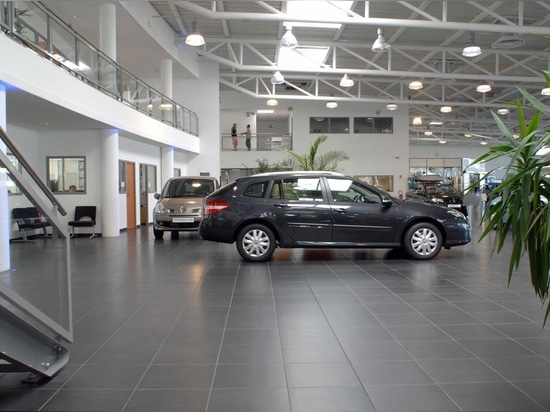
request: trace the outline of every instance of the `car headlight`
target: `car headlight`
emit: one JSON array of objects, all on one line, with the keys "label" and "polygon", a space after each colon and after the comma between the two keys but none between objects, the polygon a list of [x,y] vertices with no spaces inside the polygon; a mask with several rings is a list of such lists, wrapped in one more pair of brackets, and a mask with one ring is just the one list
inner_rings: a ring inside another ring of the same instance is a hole
[{"label": "car headlight", "polygon": [[439,198],[435,198],[435,197],[431,199],[431,202],[436,203],[444,203],[444,200]]},{"label": "car headlight", "polygon": [[168,213],[168,211],[163,203],[158,203],[155,207],[154,212],[157,213]]},{"label": "car headlight", "polygon": [[460,217],[465,218],[464,214],[455,209],[449,208],[448,210],[447,208],[447,213],[448,213],[456,217]]}]

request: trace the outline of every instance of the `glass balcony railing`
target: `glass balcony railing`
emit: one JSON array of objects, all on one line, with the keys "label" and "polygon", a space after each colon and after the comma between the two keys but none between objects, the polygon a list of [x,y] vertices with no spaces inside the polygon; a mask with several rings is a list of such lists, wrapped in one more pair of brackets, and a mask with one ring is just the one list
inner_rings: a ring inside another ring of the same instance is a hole
[{"label": "glass balcony railing", "polygon": [[122,67],[82,37],[39,2],[24,2],[0,1],[0,28],[2,32],[34,51],[44,58],[53,62],[87,84],[155,119],[196,136],[199,134],[199,122],[196,113],[184,107],[153,88]]}]

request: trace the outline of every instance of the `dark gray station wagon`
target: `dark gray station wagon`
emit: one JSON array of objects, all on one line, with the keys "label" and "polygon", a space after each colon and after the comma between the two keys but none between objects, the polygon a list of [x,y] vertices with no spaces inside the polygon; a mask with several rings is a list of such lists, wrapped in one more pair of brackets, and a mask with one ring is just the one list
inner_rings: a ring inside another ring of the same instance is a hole
[{"label": "dark gray station wagon", "polygon": [[471,240],[469,223],[463,214],[453,209],[439,206],[396,199],[385,192],[358,179],[331,172],[276,172],[243,177],[219,189],[204,199],[202,207],[203,218],[199,227],[200,236],[205,240],[236,244],[238,252],[246,261],[267,261],[277,247],[286,248],[402,248],[414,259],[431,259],[438,255],[441,249],[466,244]]}]

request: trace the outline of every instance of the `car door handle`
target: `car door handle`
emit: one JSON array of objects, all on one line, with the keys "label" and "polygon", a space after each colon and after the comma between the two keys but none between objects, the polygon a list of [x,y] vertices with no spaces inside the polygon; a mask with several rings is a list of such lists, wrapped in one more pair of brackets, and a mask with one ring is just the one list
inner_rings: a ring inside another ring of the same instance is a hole
[{"label": "car door handle", "polygon": [[335,212],[343,214],[344,213],[347,211],[347,208],[333,208],[333,209]]},{"label": "car door handle", "polygon": [[283,208],[285,207],[289,207],[289,205],[285,203],[275,203],[274,206],[276,207]]}]

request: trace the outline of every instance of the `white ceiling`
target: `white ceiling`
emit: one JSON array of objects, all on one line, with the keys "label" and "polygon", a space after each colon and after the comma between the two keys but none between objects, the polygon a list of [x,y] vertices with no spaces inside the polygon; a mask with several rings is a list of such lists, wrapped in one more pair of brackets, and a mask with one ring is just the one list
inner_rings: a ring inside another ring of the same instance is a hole
[{"label": "white ceiling", "polygon": [[[539,71],[548,68],[550,41],[539,36],[550,36],[550,2],[530,0],[518,1],[407,1],[387,0],[355,1],[348,16],[327,19],[308,14],[296,18],[286,14],[287,1],[255,1],[227,0],[223,1],[150,1],[151,19],[163,19],[182,40],[195,20],[206,41],[206,45],[195,50],[201,55],[220,63],[220,90],[235,90],[258,98],[258,107],[264,107],[267,98],[274,96],[280,99],[325,100],[410,104],[410,117],[421,116],[424,120],[423,126],[410,128],[411,144],[432,144],[439,138],[423,136],[428,120],[444,120],[444,126],[429,126],[436,136],[443,134],[450,145],[479,145],[479,138],[465,137],[468,132],[483,134],[496,141],[501,137],[489,112],[503,106],[503,101],[513,101],[518,96],[517,85],[539,96],[545,82]],[[161,47],[124,11],[123,2],[117,6],[117,60],[125,68],[142,78],[158,77],[161,59],[168,57]],[[302,67],[277,67],[279,50],[278,41],[285,31],[283,21],[340,22],[341,28],[337,30],[294,27],[293,31],[300,46],[329,46],[329,52],[323,66],[309,69]],[[66,1],[55,0],[42,2],[92,43],[99,44],[99,9],[97,1]],[[474,58],[462,57],[461,52],[473,33],[484,53]],[[380,27],[391,45],[390,51],[375,53],[370,49]],[[492,44],[504,36],[516,36],[525,44],[514,48],[495,48]],[[285,75],[286,84],[273,86],[270,81],[273,71],[278,69]],[[475,89],[480,80],[491,81],[493,90],[485,94],[478,93]],[[341,88],[338,83],[345,72],[356,81],[352,88]],[[423,90],[411,91],[407,83],[418,78],[425,84]],[[453,113],[442,115],[439,110],[442,105],[452,105]],[[515,110],[505,119],[512,128],[515,124]],[[174,76],[187,75],[175,67]]]}]

